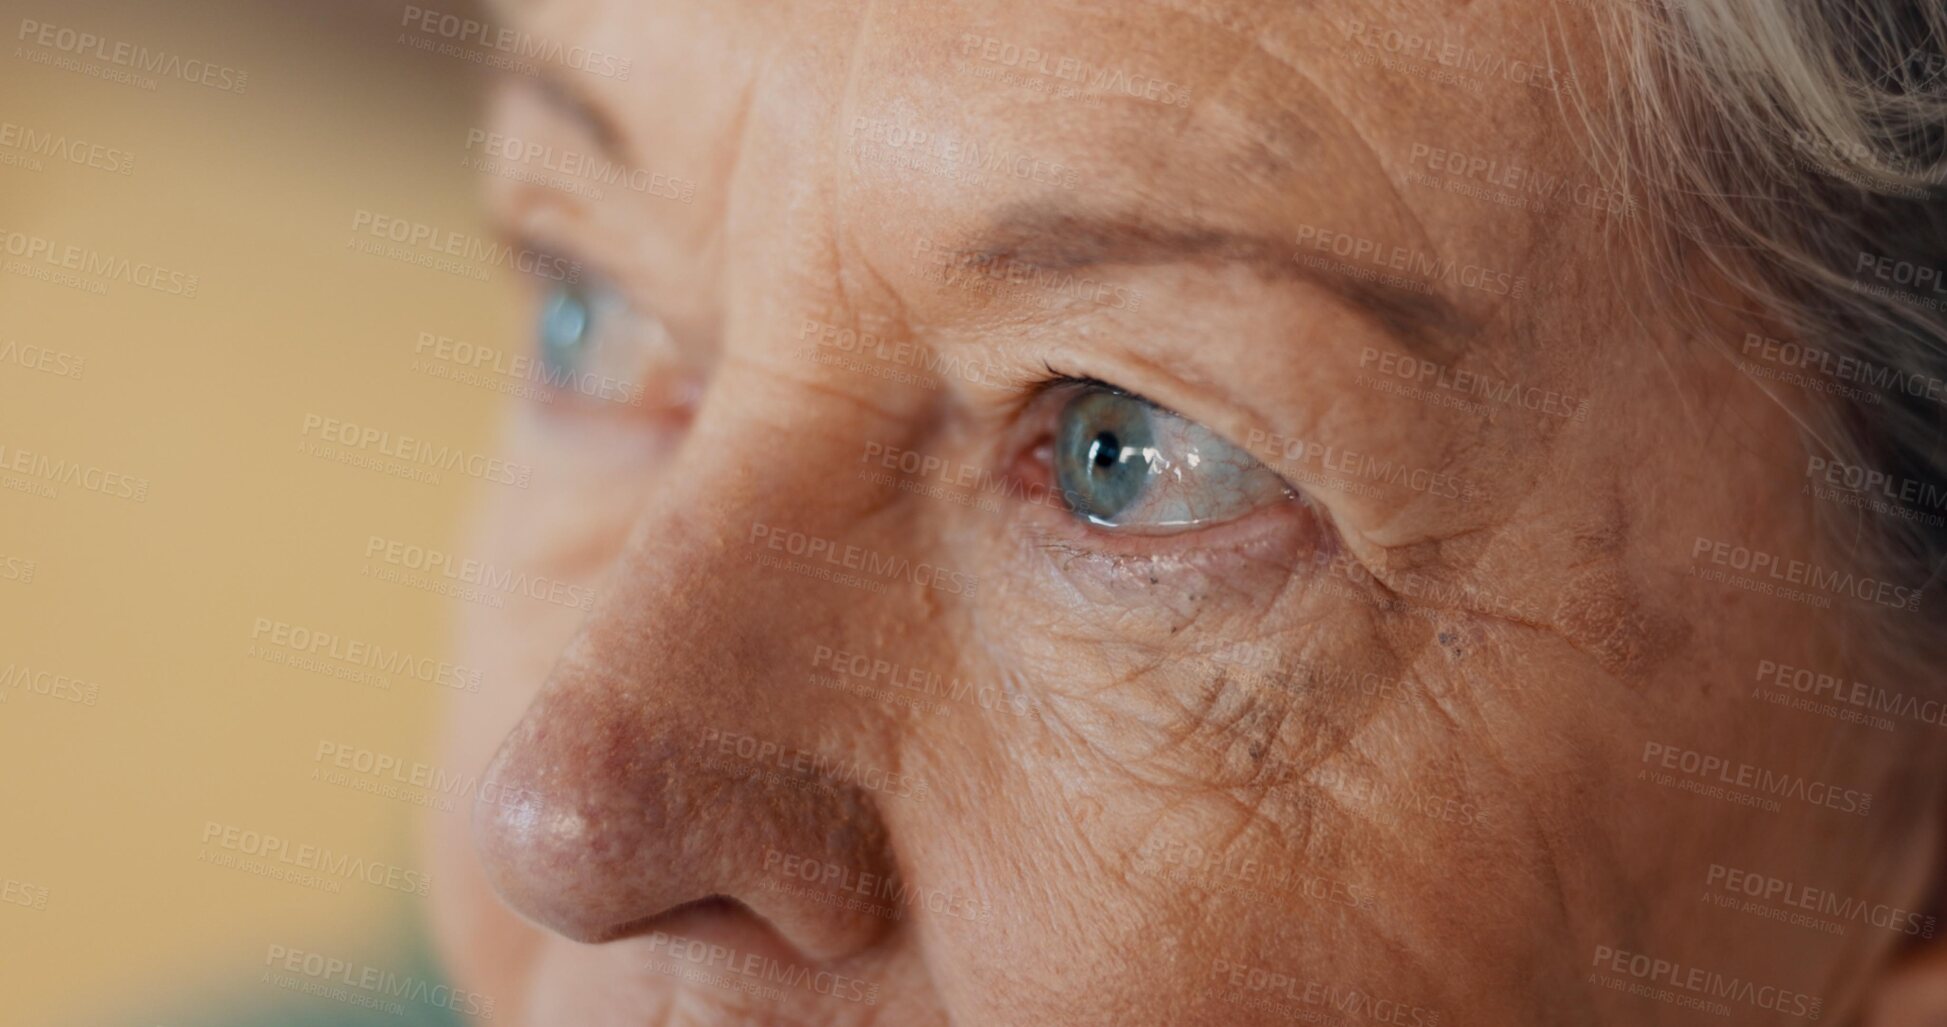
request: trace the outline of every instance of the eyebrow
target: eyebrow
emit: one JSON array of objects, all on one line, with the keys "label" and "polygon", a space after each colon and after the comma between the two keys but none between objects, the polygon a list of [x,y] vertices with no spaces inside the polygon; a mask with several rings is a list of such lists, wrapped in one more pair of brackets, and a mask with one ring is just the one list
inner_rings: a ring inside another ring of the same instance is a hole
[{"label": "eyebrow", "polygon": [[618,122],[601,107],[584,94],[578,85],[568,80],[562,72],[553,66],[543,66],[536,77],[518,77],[515,87],[527,91],[539,99],[548,110],[585,132],[594,140],[603,157],[615,164],[629,165],[626,137]]},{"label": "eyebrow", "polygon": [[1479,326],[1445,295],[1381,279],[1378,267],[1368,279],[1334,270],[1327,261],[1308,262],[1295,237],[1285,238],[1258,232],[1228,230],[1193,220],[1161,221],[1137,214],[1110,214],[1028,203],[1005,208],[960,252],[959,263],[969,268],[992,264],[1058,271],[1113,264],[1150,265],[1203,260],[1247,265],[1268,279],[1301,281],[1327,289],[1362,310],[1423,355],[1448,355]]}]

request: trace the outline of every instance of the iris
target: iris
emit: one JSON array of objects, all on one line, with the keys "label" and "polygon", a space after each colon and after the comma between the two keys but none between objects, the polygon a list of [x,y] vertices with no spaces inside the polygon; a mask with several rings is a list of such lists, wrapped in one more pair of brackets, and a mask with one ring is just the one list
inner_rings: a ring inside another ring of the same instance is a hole
[{"label": "iris", "polygon": [[578,284],[557,283],[541,305],[537,327],[537,342],[541,358],[552,380],[578,373],[592,335],[592,312],[589,298]]},{"label": "iris", "polygon": [[1098,523],[1110,524],[1141,497],[1159,471],[1150,405],[1133,397],[1105,390],[1092,390],[1079,395],[1060,413],[1055,448],[1056,484],[1078,514]]},{"label": "iris", "polygon": [[1296,490],[1247,452],[1199,424],[1137,396],[1097,383],[1088,383],[1060,408],[1053,433],[1052,473],[1058,490],[1075,516],[1097,526],[1137,533],[1168,534],[1233,520],[1264,506],[1296,497]]}]

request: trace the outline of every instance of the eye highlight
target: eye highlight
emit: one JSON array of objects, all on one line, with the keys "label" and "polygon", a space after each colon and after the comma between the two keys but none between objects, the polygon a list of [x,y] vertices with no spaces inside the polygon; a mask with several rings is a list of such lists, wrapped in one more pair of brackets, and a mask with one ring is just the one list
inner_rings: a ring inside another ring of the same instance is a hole
[{"label": "eye highlight", "polygon": [[1284,480],[1247,453],[1202,426],[1140,398],[1096,383],[1081,386],[1056,413],[1051,459],[1055,487],[1076,517],[1102,528],[1133,533],[1172,534],[1233,520],[1267,505],[1292,498],[1297,494]]},{"label": "eye highlight", "polygon": [[596,275],[584,275],[579,282],[555,282],[542,294],[535,328],[536,354],[551,384],[560,389],[594,395],[600,386],[635,385],[638,394],[643,376],[659,361],[668,361],[674,346],[658,320],[641,315],[619,291]]},{"label": "eye highlight", "polygon": [[533,377],[548,388],[540,398],[551,404],[560,399],[582,402],[573,405],[617,406],[653,412],[681,410],[696,396],[698,372],[686,364],[673,337],[660,319],[643,312],[621,290],[597,274],[585,274],[576,282],[552,282],[538,294],[533,332]]},{"label": "eye highlight", "polygon": [[542,303],[537,323],[536,340],[540,358],[551,379],[575,374],[592,337],[590,299],[579,285],[560,284],[550,289]]}]

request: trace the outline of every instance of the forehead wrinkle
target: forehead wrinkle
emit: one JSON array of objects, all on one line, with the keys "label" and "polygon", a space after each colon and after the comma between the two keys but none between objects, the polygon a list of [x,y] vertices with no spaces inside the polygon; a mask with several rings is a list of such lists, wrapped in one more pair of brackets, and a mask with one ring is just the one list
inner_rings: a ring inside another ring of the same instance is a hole
[{"label": "forehead wrinkle", "polygon": [[1417,242],[1425,252],[1441,252],[1434,244],[1424,222],[1407,201],[1398,181],[1364,131],[1314,76],[1297,62],[1271,50],[1261,34],[1250,41],[1256,53],[1283,68],[1304,84],[1336,121],[1365,152],[1390,191],[1394,207],[1403,213],[1417,233]]},{"label": "forehead wrinkle", "polygon": [[[1288,211],[1291,196],[1276,189],[1277,183],[1320,174],[1303,163],[1304,155],[1330,152],[1325,140],[1346,139],[1351,164],[1376,165],[1387,190],[1373,198],[1378,210],[1394,207],[1410,244],[1426,254],[1443,252],[1366,135],[1300,63],[1274,50],[1268,25],[1252,37],[1236,36],[1244,50],[1181,118],[1172,119],[1170,138],[1179,142],[1200,132],[1219,138],[1219,145],[1146,146],[1140,150],[1150,168],[1176,172],[1169,180],[1219,184],[1189,188],[1189,199],[1166,203],[1136,187],[1140,205],[1117,206],[1102,214],[1039,211],[1033,199],[1011,203],[993,218],[993,226],[950,251],[946,265],[963,274],[1018,263],[1054,272],[1101,263],[1136,264],[1198,259],[1248,264],[1268,278],[1304,280],[1340,295],[1413,350],[1442,360],[1452,359],[1484,329],[1485,311],[1470,312],[1432,282],[1430,292],[1309,266],[1297,241],[1258,231],[1227,231],[1198,217],[1203,208],[1234,209],[1239,185],[1261,195],[1269,207]],[[1254,68],[1298,86],[1284,89],[1252,83],[1247,77]],[[1309,122],[1322,119],[1341,130],[1329,138]],[[1221,155],[1198,168],[1197,161],[1214,151]],[[1297,21],[1299,10],[1283,11],[1285,21]],[[1317,98],[1311,106],[1298,103],[1299,98]],[[1222,140],[1241,136],[1242,144]]]}]

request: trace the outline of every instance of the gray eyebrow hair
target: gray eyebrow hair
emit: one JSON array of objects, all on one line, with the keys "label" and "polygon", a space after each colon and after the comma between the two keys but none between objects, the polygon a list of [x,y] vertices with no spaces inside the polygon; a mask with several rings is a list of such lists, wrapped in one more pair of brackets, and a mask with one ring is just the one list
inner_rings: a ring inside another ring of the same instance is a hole
[{"label": "gray eyebrow hair", "polygon": [[1248,265],[1268,279],[1301,281],[1325,288],[1362,310],[1423,356],[1452,356],[1480,326],[1448,298],[1374,277],[1361,278],[1305,261],[1297,240],[1253,231],[1228,230],[1188,218],[1161,220],[1139,213],[1105,213],[1030,202],[1005,207],[960,251],[959,264],[970,266],[1001,264],[1055,271],[1114,264],[1147,265],[1200,260]]}]

